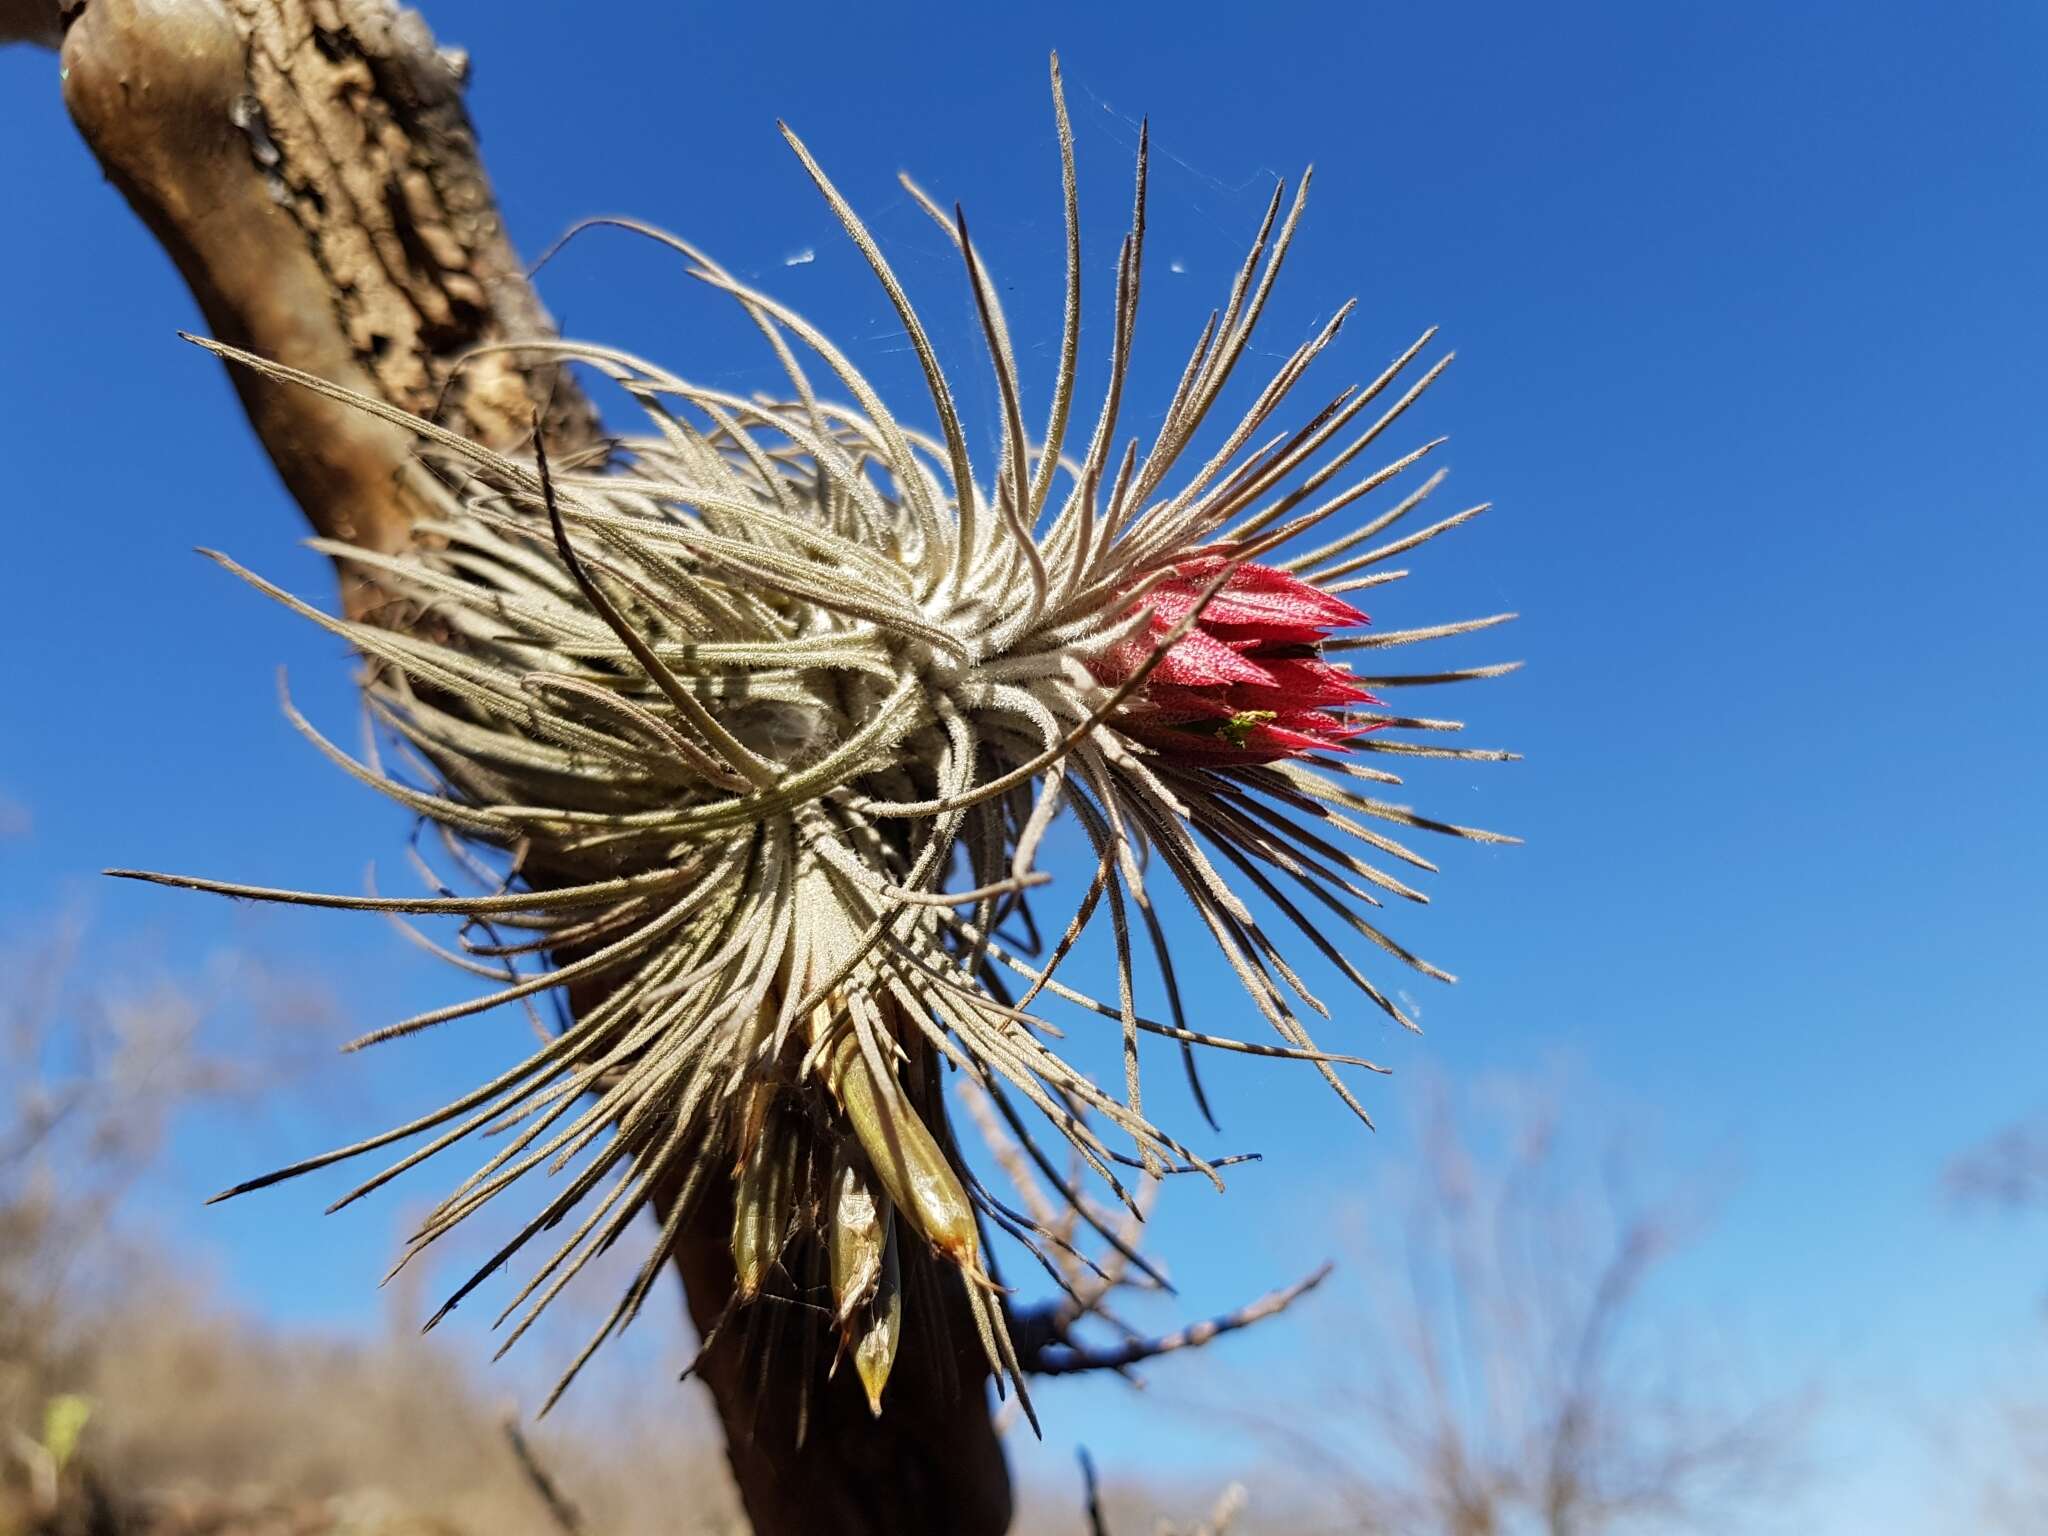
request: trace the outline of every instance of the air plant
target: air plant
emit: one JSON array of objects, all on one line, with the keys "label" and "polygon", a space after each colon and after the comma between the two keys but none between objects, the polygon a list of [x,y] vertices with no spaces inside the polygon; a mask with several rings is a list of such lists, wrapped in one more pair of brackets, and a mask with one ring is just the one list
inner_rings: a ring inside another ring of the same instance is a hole
[{"label": "air plant", "polygon": [[[1252,903],[1262,903],[1397,1024],[1411,1018],[1357,963],[1357,940],[1448,981],[1380,925],[1387,899],[1425,900],[1401,870],[1434,868],[1402,840],[1418,831],[1505,842],[1382,799],[1401,758],[1507,758],[1430,742],[1458,725],[1390,710],[1384,694],[1501,674],[1508,666],[1365,676],[1342,659],[1490,627],[1510,616],[1374,631],[1354,602],[1407,574],[1390,563],[1477,515],[1475,507],[1407,532],[1442,475],[1334,535],[1335,519],[1427,459],[1437,442],[1353,473],[1450,360],[1416,370],[1433,332],[1292,427],[1274,423],[1351,308],[1299,345],[1201,463],[1183,467],[1253,336],[1300,221],[1308,184],[1276,188],[1248,256],[1196,344],[1149,445],[1117,441],[1137,317],[1145,236],[1147,140],[1139,135],[1135,212],[1117,262],[1106,394],[1074,453],[1083,300],[1074,143],[1053,63],[1065,209],[1065,319],[1047,422],[1031,436],[1009,327],[964,219],[905,184],[958,249],[1002,405],[1000,452],[979,467],[928,334],[873,237],[794,133],[784,136],[880,282],[922,368],[937,435],[909,426],[821,331],[687,242],[649,230],[751,318],[788,377],[791,398],[770,402],[691,383],[620,349],[546,341],[527,349],[608,377],[646,413],[647,431],[578,457],[506,456],[377,401],[214,342],[205,346],[264,375],[347,401],[418,434],[445,490],[445,511],[400,555],[321,541],[410,615],[404,626],[333,618],[218,555],[232,571],[360,651],[368,713],[403,761],[351,756],[285,707],[324,754],[423,818],[481,888],[413,897],[316,895],[156,874],[143,877],[230,895],[461,921],[456,963],[496,983],[485,995],[410,1017],[354,1042],[364,1046],[558,990],[577,1004],[521,1062],[427,1116],[236,1187],[232,1195],[420,1137],[341,1203],[464,1141],[495,1131],[498,1145],[410,1239],[410,1258],[537,1169],[560,1174],[541,1208],[448,1299],[449,1308],[545,1231],[568,1226],[505,1310],[512,1340],[658,1196],[665,1222],[637,1277],[567,1374],[638,1310],[693,1205],[718,1182],[730,1186],[737,1310],[809,1297],[879,1411],[912,1303],[942,1269],[960,1277],[997,1381],[1022,1375],[986,1242],[991,1224],[1034,1246],[1053,1235],[978,1182],[951,1137],[941,1079],[959,1074],[1063,1199],[1115,1246],[1126,1241],[1045,1149],[1043,1120],[1110,1193],[1135,1209],[1131,1177],[1220,1170],[1144,1108],[1140,1040],[1177,1044],[1192,1078],[1198,1048],[1302,1061],[1364,1119],[1340,1068],[1382,1069],[1317,1045],[1303,1015],[1326,1015]],[[1172,930],[1183,925],[1226,958],[1275,1040],[1230,1039],[1191,1022],[1174,978]],[[1076,818],[1094,859],[1069,921],[1041,953],[1028,909],[1042,837],[1062,809]],[[1112,1092],[1067,1061],[1042,997],[1106,1019],[1120,1036],[1124,1081]],[[1079,937],[1106,913],[1118,980],[1114,999],[1092,997],[1059,977]],[[1162,968],[1165,1007],[1140,1006],[1134,926]]]}]

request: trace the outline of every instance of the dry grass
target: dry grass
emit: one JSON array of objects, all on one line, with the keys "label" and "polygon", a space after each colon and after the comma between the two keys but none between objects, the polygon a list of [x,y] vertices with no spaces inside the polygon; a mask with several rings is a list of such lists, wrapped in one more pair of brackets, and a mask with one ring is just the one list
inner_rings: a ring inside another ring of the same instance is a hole
[{"label": "dry grass", "polygon": [[[80,1392],[94,1405],[80,1460],[104,1484],[143,1506],[315,1507],[335,1512],[342,1527],[377,1512],[456,1532],[546,1533],[559,1529],[512,1455],[503,1427],[504,1411],[463,1361],[395,1329],[380,1339],[336,1343],[264,1334],[242,1320],[214,1314],[177,1294],[138,1296],[99,1320],[86,1346],[71,1352],[65,1390]],[[741,1529],[716,1453],[702,1443],[685,1447],[652,1424],[599,1444],[586,1435],[533,1431],[536,1449],[596,1531],[683,1532],[714,1536]]]},{"label": "dry grass", "polygon": [[[0,1013],[0,1056],[9,1090],[0,1101],[0,1533],[85,1533],[459,1533],[558,1536],[562,1528],[511,1450],[499,1391],[460,1357],[395,1324],[380,1337],[339,1341],[267,1331],[208,1302],[189,1255],[171,1260],[124,1218],[124,1194],[157,1156],[174,1118],[201,1103],[246,1091],[278,1068],[210,1030],[209,989],[159,980],[109,994],[80,991],[67,980],[67,941],[0,960],[16,982]],[[529,1431],[535,1450],[591,1532],[716,1536],[743,1530],[721,1457],[688,1420],[682,1395],[670,1389],[671,1410],[623,1413],[599,1435],[586,1428]],[[289,1036],[316,1008],[291,988],[259,988],[262,1034]],[[252,991],[246,969],[233,979],[239,995]],[[393,1319],[416,1312],[400,1297]]]}]

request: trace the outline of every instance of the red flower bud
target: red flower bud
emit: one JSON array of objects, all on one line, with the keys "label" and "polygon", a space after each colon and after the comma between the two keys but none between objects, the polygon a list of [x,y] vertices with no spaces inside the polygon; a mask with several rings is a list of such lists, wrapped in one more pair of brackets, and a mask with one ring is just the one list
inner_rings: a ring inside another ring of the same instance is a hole
[{"label": "red flower bud", "polygon": [[[1367,616],[1340,599],[1282,569],[1241,563],[1203,610],[1196,624],[1166,650],[1126,712],[1124,727],[1155,748],[1254,763],[1317,751],[1344,750],[1346,741],[1372,728],[1336,711],[1352,705],[1381,702],[1351,679],[1348,669],[1320,659],[1319,647],[1330,630],[1368,623]],[[1228,556],[1208,555],[1187,560],[1141,600],[1152,612],[1146,630],[1113,646],[1092,668],[1100,679],[1113,684],[1131,676],[1179,621],[1195,608],[1203,591],[1228,564]]]}]

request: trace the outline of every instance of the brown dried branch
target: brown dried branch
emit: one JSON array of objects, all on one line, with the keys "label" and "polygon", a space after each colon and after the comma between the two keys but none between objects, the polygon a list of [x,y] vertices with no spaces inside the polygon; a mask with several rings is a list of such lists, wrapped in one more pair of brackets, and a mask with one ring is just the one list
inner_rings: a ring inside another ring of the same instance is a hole
[{"label": "brown dried branch", "polygon": [[[595,440],[597,421],[579,391],[553,367],[501,353],[462,363],[476,346],[553,334],[505,234],[460,96],[461,57],[437,48],[418,15],[377,0],[83,0],[62,40],[65,104],[106,172],[175,261],[218,338],[420,412],[442,411],[450,424],[500,448],[520,440],[536,406],[551,406],[550,430],[565,447]],[[381,550],[399,549],[440,500],[406,433],[340,404],[236,368],[231,376],[251,420],[291,493],[318,532]],[[360,615],[375,602],[367,583],[344,579],[344,603]]]},{"label": "brown dried branch", "polygon": [[0,0],[0,45],[11,43],[26,43],[46,47],[55,47],[61,39],[62,31],[61,7],[58,0]]}]

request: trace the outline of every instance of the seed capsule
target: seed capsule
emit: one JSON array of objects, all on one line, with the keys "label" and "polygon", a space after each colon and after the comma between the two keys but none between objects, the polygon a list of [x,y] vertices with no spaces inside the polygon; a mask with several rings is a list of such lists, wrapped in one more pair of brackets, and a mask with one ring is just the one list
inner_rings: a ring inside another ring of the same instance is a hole
[{"label": "seed capsule", "polygon": [[845,1111],[881,1185],[913,1231],[961,1266],[976,1267],[978,1235],[973,1209],[957,1175],[922,1120],[910,1106],[893,1077],[878,1081],[870,1070],[854,1030],[848,1029],[832,1046],[827,1058],[827,1082]]},{"label": "seed capsule", "polygon": [[864,1324],[853,1346],[854,1366],[867,1396],[872,1414],[880,1416],[882,1395],[893,1368],[902,1332],[902,1292],[896,1226],[893,1220],[886,1223],[887,1230],[876,1291],[862,1315]]},{"label": "seed capsule", "polygon": [[842,1161],[834,1176],[828,1242],[835,1321],[845,1332],[852,1319],[878,1288],[893,1225],[889,1218],[887,1198],[875,1190],[860,1170],[850,1161]]},{"label": "seed capsule", "polygon": [[750,1301],[760,1292],[772,1267],[778,1262],[795,1213],[799,1141],[783,1115],[765,1108],[735,1181],[733,1225],[731,1243],[736,1279],[736,1296],[742,1302]]}]

